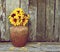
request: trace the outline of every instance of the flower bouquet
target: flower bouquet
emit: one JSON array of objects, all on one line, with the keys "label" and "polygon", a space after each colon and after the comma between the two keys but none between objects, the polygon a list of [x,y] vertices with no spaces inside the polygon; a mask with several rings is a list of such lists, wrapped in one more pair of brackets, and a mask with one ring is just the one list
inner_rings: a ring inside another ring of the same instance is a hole
[{"label": "flower bouquet", "polygon": [[24,12],[22,8],[16,8],[16,9],[12,11],[12,13],[8,16],[10,17],[8,17],[10,22],[12,25],[10,28],[10,32],[12,44],[17,47],[20,47],[25,45],[27,41],[28,37],[28,28],[27,24],[29,19],[29,15],[28,15]]}]

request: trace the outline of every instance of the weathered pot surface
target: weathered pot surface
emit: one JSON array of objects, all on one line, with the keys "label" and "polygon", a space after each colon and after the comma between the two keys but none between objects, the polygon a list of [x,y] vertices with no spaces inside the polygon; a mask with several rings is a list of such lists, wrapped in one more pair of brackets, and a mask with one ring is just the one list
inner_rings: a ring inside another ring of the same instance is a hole
[{"label": "weathered pot surface", "polygon": [[28,34],[28,27],[22,26],[15,26],[17,27],[13,26],[11,27],[10,28],[10,32],[12,44],[16,47],[20,47],[25,46],[26,42],[27,44]]}]

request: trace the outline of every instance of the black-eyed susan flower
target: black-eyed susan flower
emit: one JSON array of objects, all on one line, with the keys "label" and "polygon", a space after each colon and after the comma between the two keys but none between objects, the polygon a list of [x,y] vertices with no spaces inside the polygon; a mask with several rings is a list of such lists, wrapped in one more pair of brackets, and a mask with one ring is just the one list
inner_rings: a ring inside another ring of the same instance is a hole
[{"label": "black-eyed susan flower", "polygon": [[30,16],[26,14],[24,14],[24,18],[28,20]]},{"label": "black-eyed susan flower", "polygon": [[15,18],[10,18],[10,23],[14,25],[15,27],[17,24],[18,20]]},{"label": "black-eyed susan flower", "polygon": [[14,25],[15,27],[17,23],[17,19],[13,18],[10,18],[10,23]]},{"label": "black-eyed susan flower", "polygon": [[24,26],[27,24],[30,16],[26,14],[23,10],[24,9],[19,8],[15,8],[17,9],[13,10],[9,17],[8,17],[11,24],[15,26],[21,25]]},{"label": "black-eyed susan flower", "polygon": [[28,20],[26,20],[23,22],[23,26],[25,26],[28,22]]},{"label": "black-eyed susan flower", "polygon": [[22,25],[25,26],[28,22],[28,20],[24,18],[23,20],[22,18]]}]

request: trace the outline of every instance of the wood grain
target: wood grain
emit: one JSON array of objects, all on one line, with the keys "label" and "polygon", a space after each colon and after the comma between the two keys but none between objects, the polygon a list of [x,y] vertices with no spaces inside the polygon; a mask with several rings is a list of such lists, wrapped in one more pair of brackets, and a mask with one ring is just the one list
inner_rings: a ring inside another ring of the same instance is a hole
[{"label": "wood grain", "polygon": [[47,41],[54,41],[54,0],[46,0],[46,29]]},{"label": "wood grain", "polygon": [[37,41],[45,41],[46,40],[45,33],[45,0],[38,0],[38,4],[37,2],[38,6],[37,9],[38,7],[37,11],[38,9],[37,13],[37,17],[38,15],[37,20]]},{"label": "wood grain", "polygon": [[5,7],[6,9],[6,0],[1,0],[1,5],[2,9],[1,20],[1,41],[5,40],[5,38],[6,32],[5,34],[6,30],[6,12],[5,14],[6,10]]},{"label": "wood grain", "polygon": [[2,16],[1,18],[2,14],[2,5],[1,0],[0,1],[0,41],[1,39],[1,34],[2,30],[1,28],[2,26],[1,27],[2,21]]},{"label": "wood grain", "polygon": [[21,7],[28,15],[28,8],[29,0],[21,0]]},{"label": "wood grain", "polygon": [[[57,19],[58,17],[58,31],[59,41],[60,43],[60,0],[56,0],[58,1],[57,5],[58,3],[57,9],[58,7],[58,12],[57,10],[58,14],[57,12],[58,15]],[[56,33],[56,35],[57,35],[57,34]]]},{"label": "wood grain", "polygon": [[54,18],[55,22],[54,20],[55,24],[54,35],[54,40],[58,42],[59,40],[59,30],[58,32],[59,26],[58,28],[59,24],[59,13],[58,15],[59,9],[58,11],[59,7],[58,4],[59,6],[59,0],[55,0],[54,2],[55,8],[54,6],[55,13],[54,11],[55,15],[55,20]]},{"label": "wood grain", "polygon": [[29,25],[29,41],[36,41],[37,40],[36,37],[36,33],[37,21],[37,1],[35,0],[30,0],[29,3],[29,12],[30,16]]}]

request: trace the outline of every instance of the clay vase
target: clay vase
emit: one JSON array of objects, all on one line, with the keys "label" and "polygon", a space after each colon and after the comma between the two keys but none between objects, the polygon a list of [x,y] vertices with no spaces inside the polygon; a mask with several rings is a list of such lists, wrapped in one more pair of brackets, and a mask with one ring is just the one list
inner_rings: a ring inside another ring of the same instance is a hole
[{"label": "clay vase", "polygon": [[22,26],[15,26],[17,27],[13,26],[11,27],[10,28],[10,33],[12,44],[16,47],[22,47],[26,45],[28,38],[28,27]]}]

